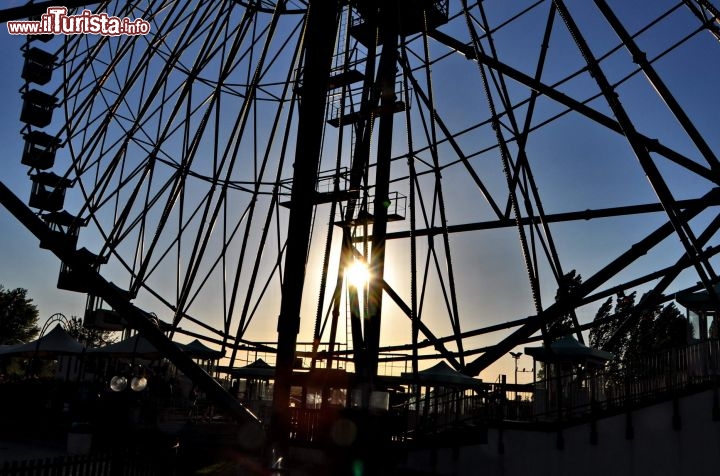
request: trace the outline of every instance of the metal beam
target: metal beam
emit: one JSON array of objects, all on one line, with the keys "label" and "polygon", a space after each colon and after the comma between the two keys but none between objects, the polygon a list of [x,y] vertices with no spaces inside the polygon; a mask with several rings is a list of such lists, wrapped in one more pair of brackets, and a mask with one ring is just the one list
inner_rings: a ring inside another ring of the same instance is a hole
[{"label": "metal beam", "polygon": [[[580,306],[588,304],[649,282],[662,278],[674,272],[680,266],[686,266],[682,263],[667,267],[623,284],[606,289],[593,295],[588,296],[579,302]],[[515,328],[537,319],[537,316],[530,316],[463,332],[460,336],[463,340],[494,332]],[[442,344],[456,340],[456,336],[452,335],[439,338],[429,338],[424,342],[418,343],[418,348],[424,348],[432,346],[439,350],[441,349],[448,355],[442,354],[445,359],[454,358],[455,354],[445,348]],[[382,353],[414,350],[411,344],[401,344],[381,348]],[[720,254],[720,248],[709,248],[703,255],[708,258]],[[579,330],[586,330],[598,323],[594,321],[579,326]],[[700,284],[679,292],[693,291],[703,288]],[[656,303],[673,299],[672,295],[656,299]],[[542,337],[528,339],[526,342],[541,340]],[[404,310],[403,306],[399,302],[400,307]]]},{"label": "metal beam", "polygon": [[[424,334],[430,343],[429,345],[433,345],[440,355],[444,358],[457,370],[461,370],[462,367],[454,356],[442,343],[453,340],[457,340],[455,336],[444,338],[437,338],[432,332],[420,319],[416,319],[416,323],[418,330]],[[411,320],[414,317],[411,309],[387,282],[383,281],[383,288],[385,292],[401,309]]]},{"label": "metal beam", "polygon": [[715,294],[713,283],[718,279],[709,261],[702,259],[700,255],[702,250],[692,228],[687,221],[680,217],[679,209],[672,193],[664,178],[638,134],[633,123],[622,104],[618,95],[603,71],[563,0],[553,0],[559,14],[572,36],[580,52],[587,64],[589,73],[595,80],[618,122],[628,142],[659,200],[663,205],[664,209],[699,277],[715,304],[720,306],[720,300]]},{"label": "metal beam", "polygon": [[[669,221],[656,229],[621,255],[585,281],[577,289],[575,295],[566,297],[549,306],[533,320],[524,325],[491,348],[481,356],[466,366],[464,373],[468,375],[476,375],[515,347],[525,342],[544,325],[566,312],[576,307],[577,303],[594,290],[645,254],[675,232],[673,225]],[[682,219],[689,221],[706,209],[701,199],[696,206],[690,207],[679,215]],[[716,188],[705,194],[704,200],[717,200],[720,195],[720,189]]]},{"label": "metal beam", "polygon": [[[623,129],[616,120],[572,98],[524,73],[481,52],[476,52],[474,48],[444,33],[435,30],[429,32],[429,36],[464,55],[468,59],[477,61],[546,96],[604,126],[616,132],[624,135]],[[657,153],[716,184],[720,184],[720,176],[713,171],[693,161],[679,153],[663,145],[657,140],[637,133],[637,138],[649,151]]]},{"label": "metal beam", "polygon": [[[720,22],[720,15],[714,13],[712,18],[707,18],[704,13],[703,8],[694,4],[696,3],[700,4],[707,9],[704,0],[682,0],[688,8],[717,40],[720,40],[720,28],[717,23]],[[711,9],[710,12],[712,14]]]},{"label": "metal beam", "polygon": [[[527,226],[539,224],[541,220],[547,223],[578,221],[584,221],[601,218],[606,218],[639,214],[664,212],[664,210],[660,203],[642,204],[572,212],[568,212],[545,215],[542,219],[538,217],[520,217],[521,225]],[[450,225],[446,228],[448,233],[454,233],[514,227],[518,223],[513,219],[496,220],[455,225]],[[445,230],[441,227],[434,227],[426,229],[421,229],[413,232],[409,231],[391,232],[386,235],[386,240],[399,239],[406,239],[412,236],[425,236],[442,234]],[[712,206],[720,205],[720,196],[716,197],[681,200],[676,201],[678,208],[683,209],[699,205]],[[355,238],[356,242],[364,238]]]},{"label": "metal beam", "polygon": [[[659,296],[663,294],[668,286],[677,278],[681,271],[688,267],[692,264],[692,258],[685,252],[679,259],[654,287],[642,297],[640,301],[630,312],[628,317],[615,331],[603,346],[603,350],[613,348],[623,336],[629,331],[630,327],[636,323],[642,312],[655,303]],[[698,238],[699,246],[703,246],[713,237],[720,227],[720,216],[718,214]],[[703,253],[702,259],[709,259],[709,253]],[[715,285],[715,280],[710,284]]]},{"label": "metal beam", "polygon": [[632,36],[625,28],[608,4],[603,0],[595,0],[595,3],[615,31],[622,43],[632,56],[634,63],[640,66],[647,78],[686,132],[708,163],[712,170],[717,174],[720,170],[720,163],[712,150],[683,109],[660,76],[647,58],[647,56],[639,47]]}]

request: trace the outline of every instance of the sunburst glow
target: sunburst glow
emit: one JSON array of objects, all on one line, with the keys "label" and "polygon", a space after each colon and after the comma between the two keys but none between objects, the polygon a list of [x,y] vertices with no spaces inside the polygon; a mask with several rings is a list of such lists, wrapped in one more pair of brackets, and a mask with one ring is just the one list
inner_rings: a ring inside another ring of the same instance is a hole
[{"label": "sunburst glow", "polygon": [[370,272],[368,266],[363,262],[356,260],[346,269],[346,277],[349,284],[358,288],[364,287],[368,282],[370,278]]}]

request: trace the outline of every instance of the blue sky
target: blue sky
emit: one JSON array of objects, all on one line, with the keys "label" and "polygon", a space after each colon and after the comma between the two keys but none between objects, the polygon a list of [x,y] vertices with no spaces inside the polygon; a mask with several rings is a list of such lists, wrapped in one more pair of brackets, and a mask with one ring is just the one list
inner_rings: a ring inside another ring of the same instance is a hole
[{"label": "blue sky", "polygon": [[[624,138],[576,114],[568,114],[533,133],[528,142],[528,153],[546,212],[553,213],[655,202],[655,195]],[[463,331],[534,314],[515,229],[451,235],[450,241]],[[720,72],[718,41],[707,32],[698,33],[654,64],[714,151],[720,150],[717,128],[720,92],[714,83]],[[27,287],[40,308],[41,320],[58,311],[68,315],[82,315],[85,297],[54,289],[60,263],[47,251],[39,249],[35,240],[3,208],[0,212],[0,247],[3,251],[0,281],[6,288]],[[627,217],[551,225],[565,272],[574,269],[587,278],[664,221],[662,213],[640,217]],[[478,67],[459,55],[444,57],[448,49],[430,40],[429,54],[440,59],[433,67],[432,87],[437,111],[452,131],[458,131],[489,118]],[[12,38],[0,31],[0,88],[5,106],[0,113],[5,165],[0,177],[22,200],[29,196],[30,181],[20,159],[23,142],[20,134],[21,38]],[[642,74],[634,76],[616,88],[637,130],[701,163],[699,154]],[[450,147],[446,143],[438,148],[449,225],[492,219],[491,209]],[[495,47],[504,62],[532,76],[548,9],[545,3],[495,33]],[[497,150],[491,148],[496,140],[488,125],[457,137],[458,143],[466,153],[475,153],[470,162],[492,192],[502,197],[506,186]],[[682,6],[636,40],[651,59],[699,26],[697,20]],[[584,62],[561,22],[557,18],[542,82],[553,84],[581,68]],[[329,207],[318,208],[303,317],[302,336],[311,334],[317,300],[317,288]],[[569,7],[597,57],[619,44],[617,38],[589,1]],[[634,32],[676,4],[672,1],[620,2],[609,2],[630,32]],[[676,199],[700,197],[711,185],[662,158],[654,157]],[[673,238],[642,259],[608,285],[672,264],[683,251]],[[408,302],[408,242],[388,244],[387,280]],[[450,333],[445,307],[432,265],[423,316],[439,336]],[[396,116],[395,156],[405,155],[408,129],[412,132],[416,151],[423,144],[423,127],[419,115],[423,107],[414,98],[410,128],[400,113]],[[387,303],[383,344],[409,343],[409,322],[391,303]],[[217,290],[201,292],[191,312],[214,326],[224,305]],[[266,297],[262,308],[249,333],[253,338],[273,340],[275,308]],[[496,25],[535,2],[485,1],[489,22]],[[611,82],[617,81],[635,68],[627,52],[620,49],[601,63]],[[576,100],[585,100],[599,91],[587,72],[557,87]],[[150,283],[161,295],[174,297],[176,282],[160,272],[172,272],[168,263]],[[546,98],[539,98],[533,125],[562,111],[563,107]],[[407,170],[404,159],[393,163],[394,189],[408,195]],[[338,130],[328,129],[322,165],[333,167]],[[262,279],[269,274],[279,239],[272,234],[261,263]],[[459,17],[442,30],[465,41],[469,38],[464,20]],[[248,119],[262,126],[271,123],[276,107],[258,106],[258,115]],[[226,100],[227,123],[218,132],[226,141],[239,106]],[[170,313],[149,296],[140,296],[137,302],[168,320]],[[516,103],[529,97],[528,89],[508,79],[509,96]],[[248,137],[238,155],[253,155],[264,148],[263,135],[256,142]],[[279,78],[287,69],[288,50],[269,69],[269,77]],[[551,304],[556,287],[552,279],[542,280],[542,305]],[[118,264],[111,263],[102,273],[122,285],[127,279]],[[229,223],[242,217],[244,195],[238,192],[236,206],[227,210]],[[237,166],[231,174],[236,181],[254,177],[257,168]],[[433,178],[427,174],[421,178],[424,200],[432,200]],[[80,235],[88,247],[99,247],[99,234],[89,231]],[[677,289],[697,282],[697,276],[687,271],[676,282]],[[207,190],[206,183],[199,181],[188,186],[188,194],[198,197]],[[471,347],[491,344],[502,336],[495,334],[468,342]],[[602,97],[588,104],[609,116],[611,112]],[[83,199],[76,192],[68,196],[68,207],[81,208]],[[132,262],[133,246],[128,239],[118,250]],[[167,83],[170,89],[182,83],[183,74],[174,71]],[[208,173],[210,161],[197,161],[194,166],[197,173]],[[281,25],[282,33],[293,38],[293,18]],[[579,310],[583,322],[593,318],[594,306]],[[693,223],[697,231],[713,214],[711,210]],[[407,230],[409,221],[390,224],[390,231]],[[194,91],[197,106],[206,90],[198,85]],[[122,81],[109,81],[107,100]],[[417,157],[429,164],[433,159],[427,151],[420,151]],[[212,139],[202,141],[203,153],[210,154]],[[159,73],[160,63],[148,66],[148,76]],[[158,170],[158,181],[166,180],[171,169]],[[282,178],[290,177],[290,158],[283,167]],[[423,261],[428,242],[419,242],[419,251]],[[155,208],[149,215],[149,222],[157,219],[161,209]],[[62,151],[58,163],[68,163],[68,151]],[[511,362],[510,357],[496,368],[506,371]],[[188,230],[185,248],[197,233]],[[256,217],[254,227],[260,227],[265,213]],[[247,286],[247,274],[243,272],[239,287]],[[524,107],[517,109],[520,122],[524,121]],[[457,12],[459,2],[451,2],[451,14]],[[269,152],[275,157],[281,144],[277,143]],[[540,273],[547,278],[550,271],[541,264]],[[135,90],[132,97],[139,105],[141,93]],[[416,40],[412,47],[419,54],[423,50]],[[195,45],[184,60],[191,63]],[[429,168],[418,160],[418,172]],[[112,134],[120,134],[121,119]],[[441,269],[447,257],[440,251]],[[421,86],[429,87],[419,72]],[[106,54],[116,47],[109,41]],[[295,123],[289,122],[288,131],[294,131]],[[111,221],[111,212],[100,216]],[[228,276],[235,270],[228,263]],[[434,245],[442,248],[439,236]]]}]

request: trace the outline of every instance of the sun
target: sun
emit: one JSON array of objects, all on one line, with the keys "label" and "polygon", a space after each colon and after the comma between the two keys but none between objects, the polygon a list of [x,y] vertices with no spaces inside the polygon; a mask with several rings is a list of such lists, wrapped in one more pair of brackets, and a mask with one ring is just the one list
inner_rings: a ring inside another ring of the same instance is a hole
[{"label": "sun", "polygon": [[363,288],[368,282],[370,278],[370,272],[368,266],[363,262],[356,260],[354,260],[352,264],[345,269],[345,275],[350,285],[359,288]]}]

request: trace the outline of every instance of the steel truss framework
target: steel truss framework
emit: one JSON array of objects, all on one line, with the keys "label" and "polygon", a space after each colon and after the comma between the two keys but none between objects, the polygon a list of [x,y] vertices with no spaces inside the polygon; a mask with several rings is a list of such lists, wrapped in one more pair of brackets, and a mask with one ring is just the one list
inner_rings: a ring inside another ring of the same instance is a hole
[{"label": "steel truss framework", "polygon": [[[205,381],[146,319],[149,310],[172,322],[174,332],[199,337],[227,349],[233,366],[244,348],[277,353],[276,419],[282,426],[299,339],[311,343],[310,366],[351,365],[361,379],[366,400],[381,364],[401,359],[417,370],[423,359],[443,358],[467,375],[477,375],[511,350],[531,340],[550,339],[548,324],[570,314],[578,337],[592,325],[582,312],[615,293],[641,290],[644,294],[615,337],[628,330],[643,310],[688,289],[706,289],[714,296],[720,169],[715,138],[694,107],[717,108],[718,95],[708,83],[705,101],[696,102],[667,70],[673,58],[696,55],[701,64],[718,51],[718,10],[710,0],[647,2],[635,9],[604,0],[572,8],[562,0],[513,2],[487,1],[276,1],[140,1],[64,2],[120,17],[143,18],[153,26],[149,36],[108,37],[80,35],[28,41],[23,51],[38,45],[53,54],[53,79],[41,87],[58,102],[52,121],[42,126],[25,121],[23,135],[42,129],[60,143],[52,170],[70,182],[57,182],[53,193],[66,195],[61,207],[73,217],[58,230],[72,240],[61,240],[46,207],[32,213],[3,185],[2,202],[76,273],[75,281],[125,315],[201,381]],[[368,285],[349,284],[344,271],[356,261],[370,265]],[[0,11],[5,21],[42,13],[45,3]],[[583,282],[573,293],[556,292],[571,268],[582,272]],[[250,418],[216,388],[214,393],[242,418]],[[618,238],[605,249],[592,239],[593,234]],[[660,127],[645,117],[661,109],[666,116]],[[508,294],[497,278],[519,290]],[[350,351],[338,351],[345,334]],[[392,319],[398,332],[384,332]]]}]

